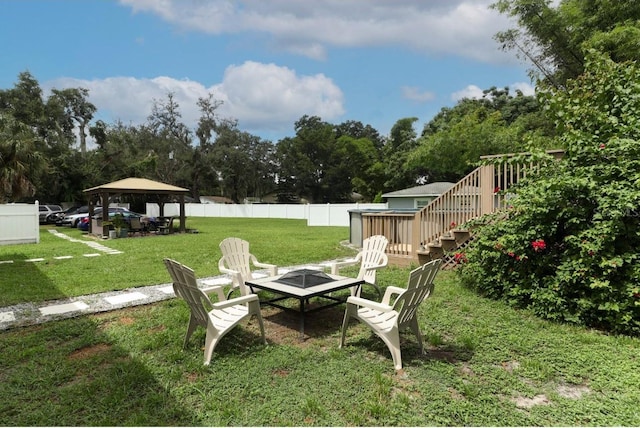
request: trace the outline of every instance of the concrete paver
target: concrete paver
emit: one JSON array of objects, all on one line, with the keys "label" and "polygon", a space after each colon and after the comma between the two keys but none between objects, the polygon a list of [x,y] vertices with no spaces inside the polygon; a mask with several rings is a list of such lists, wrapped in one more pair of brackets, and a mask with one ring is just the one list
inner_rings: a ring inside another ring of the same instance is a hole
[{"label": "concrete paver", "polygon": [[[0,308],[0,331],[85,315],[93,313],[104,312],[132,306],[148,304],[170,299],[175,297],[171,283],[161,284],[75,297],[36,303],[24,303]],[[227,285],[232,283],[229,275],[220,275],[212,277],[202,278],[198,281],[204,287],[214,285]],[[278,273],[283,274],[295,269],[327,269],[334,261],[328,261],[316,264],[279,268]],[[266,271],[255,271],[255,277],[267,277]]]}]

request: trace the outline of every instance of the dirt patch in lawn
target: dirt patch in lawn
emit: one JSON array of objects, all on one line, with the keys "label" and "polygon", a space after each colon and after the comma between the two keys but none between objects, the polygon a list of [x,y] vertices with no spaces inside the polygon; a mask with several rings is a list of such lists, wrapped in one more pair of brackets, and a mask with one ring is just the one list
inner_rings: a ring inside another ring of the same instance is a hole
[{"label": "dirt patch in lawn", "polygon": [[[556,387],[555,391],[560,397],[571,399],[580,399],[582,396],[591,392],[590,388],[585,385],[573,385],[561,384]],[[522,396],[516,397],[512,400],[518,408],[528,409],[538,405],[550,405],[554,403],[544,394],[540,394],[531,398],[523,397]]]},{"label": "dirt patch in lawn", "polygon": [[71,359],[83,359],[90,358],[97,355],[107,352],[111,349],[111,345],[103,343],[98,344],[81,348],[71,353],[68,358]]}]

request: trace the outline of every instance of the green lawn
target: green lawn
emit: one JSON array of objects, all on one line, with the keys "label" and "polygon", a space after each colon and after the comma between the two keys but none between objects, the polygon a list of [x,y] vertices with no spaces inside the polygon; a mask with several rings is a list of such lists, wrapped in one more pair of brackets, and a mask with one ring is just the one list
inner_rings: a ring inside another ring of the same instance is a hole
[{"label": "green lawn", "polygon": [[[318,262],[352,254],[354,252],[341,246],[340,242],[349,239],[349,229],[345,227],[307,227],[305,220],[202,218],[189,218],[186,226],[199,230],[198,234],[175,234],[168,236],[151,236],[109,240],[93,239],[76,229],[46,226],[41,226],[40,244],[0,246],[0,261],[13,260],[12,264],[0,264],[0,307],[27,301],[35,302],[145,285],[151,285],[170,282],[170,278],[162,262],[163,258],[170,257],[190,266],[202,277],[218,275],[218,261],[222,255],[218,246],[225,237],[237,236],[250,242],[252,252],[260,261],[281,266]],[[50,233],[48,229],[54,229],[72,238],[101,243],[110,248],[122,251],[122,254],[108,255],[82,244],[57,237]],[[24,262],[34,258],[45,258],[43,262]],[[98,257],[84,257],[88,253],[103,254]],[[68,255],[74,258],[58,260],[54,258]]]},{"label": "green lawn", "polygon": [[[7,426],[51,425],[294,426],[620,426],[640,426],[640,342],[637,338],[613,337],[593,330],[553,324],[500,303],[481,298],[459,285],[453,272],[440,272],[433,296],[421,307],[420,324],[428,345],[426,355],[420,355],[415,339],[409,332],[402,337],[404,371],[396,374],[386,346],[361,325],[353,323],[348,331],[346,348],[337,349],[343,310],[340,306],[320,312],[306,323],[307,341],[297,340],[297,319],[275,309],[263,308],[268,345],[261,345],[255,320],[236,328],[216,347],[210,367],[202,366],[204,331],[196,331],[187,350],[181,348],[190,313],[182,300],[174,299],[150,305],[0,332],[0,421]],[[252,232],[254,220],[216,220],[210,231],[194,219],[206,240],[198,236],[139,239],[114,243],[127,254],[130,245],[141,251],[142,242],[174,242],[168,250],[155,243],[148,251],[161,259],[165,252],[207,274],[217,263],[217,244],[222,236],[250,238],[259,258],[281,265],[326,260],[346,253],[337,244],[348,236],[347,228],[307,228],[302,222],[276,221],[272,238],[265,223]],[[408,269],[386,268],[379,273],[380,286],[405,285]],[[136,270],[135,263],[154,258],[134,257],[131,265],[122,255],[72,261],[78,265],[120,258],[124,271]],[[33,265],[31,269],[42,269],[39,275],[59,287],[66,281],[51,276],[44,265]],[[142,268],[155,280],[168,281],[157,259],[155,268]],[[15,249],[13,253],[32,258],[32,247]],[[289,248],[287,235],[296,235],[302,243]],[[69,270],[69,276],[92,280],[79,271]],[[184,243],[188,237],[199,243],[199,251]],[[211,231],[223,223],[229,228],[224,234]],[[3,247],[0,260],[11,251]],[[128,276],[116,269],[113,275]]]}]

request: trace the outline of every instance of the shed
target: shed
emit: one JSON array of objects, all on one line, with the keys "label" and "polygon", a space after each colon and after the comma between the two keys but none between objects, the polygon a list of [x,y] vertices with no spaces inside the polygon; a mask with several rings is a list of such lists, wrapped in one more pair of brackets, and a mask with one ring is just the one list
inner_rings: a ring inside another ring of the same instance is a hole
[{"label": "shed", "polygon": [[180,206],[180,232],[186,232],[185,197],[190,191],[187,189],[143,178],[127,178],[87,189],[82,192],[86,193],[89,201],[89,216],[93,216],[94,200],[101,200],[101,206],[108,207],[110,199],[122,194],[140,194],[153,195],[157,196],[160,217],[164,217],[164,204],[177,199]]},{"label": "shed", "polygon": [[436,182],[404,189],[383,194],[382,197],[386,199],[389,209],[420,209],[428,204],[436,198],[450,189],[456,183],[446,182]]}]

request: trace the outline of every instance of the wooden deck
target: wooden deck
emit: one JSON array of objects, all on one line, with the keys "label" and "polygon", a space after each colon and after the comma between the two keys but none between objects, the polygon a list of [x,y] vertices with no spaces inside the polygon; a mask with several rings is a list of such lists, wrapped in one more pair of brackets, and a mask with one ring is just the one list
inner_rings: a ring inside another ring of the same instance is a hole
[{"label": "wooden deck", "polygon": [[[434,258],[442,257],[467,243],[473,237],[463,226],[468,221],[509,207],[510,194],[507,190],[532,171],[540,168],[541,164],[527,160],[528,155],[524,153],[487,156],[482,158],[487,163],[477,168],[429,204],[417,212],[405,212],[387,211],[362,213],[362,239],[375,235],[384,235],[389,241],[387,252],[390,264],[398,266],[408,266],[422,264]],[[555,159],[561,159],[564,153],[561,149],[546,152]],[[506,162],[510,157],[519,161]]]}]

